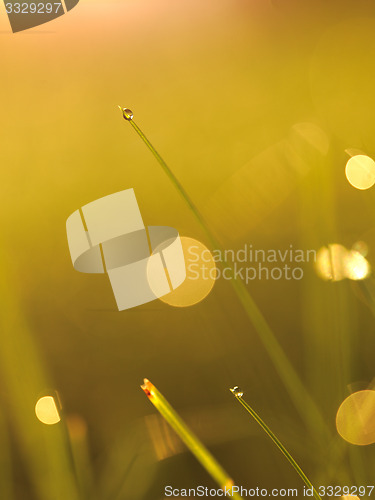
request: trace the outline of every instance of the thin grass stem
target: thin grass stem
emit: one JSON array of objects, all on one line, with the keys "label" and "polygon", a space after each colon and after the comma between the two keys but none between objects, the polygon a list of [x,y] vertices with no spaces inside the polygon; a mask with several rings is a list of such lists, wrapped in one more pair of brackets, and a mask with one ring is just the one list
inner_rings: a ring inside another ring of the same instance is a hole
[{"label": "thin grass stem", "polygon": [[151,402],[167,422],[174,430],[192,453],[216,482],[220,488],[229,493],[231,497],[237,500],[241,499],[237,492],[233,491],[234,482],[226,472],[185,423],[164,397],[149,380],[144,379],[144,383],[141,387]]},{"label": "thin grass stem", "polygon": [[[282,348],[269,325],[242,281],[236,278],[232,263],[224,259],[225,266],[231,270],[232,277],[230,281],[238,298],[243,306],[248,317],[254,326],[256,331],[297,409],[300,415],[310,428],[317,429],[322,437],[322,442],[326,442],[331,436],[327,426],[319,410]],[[125,120],[127,120],[151,152],[191,210],[213,247],[220,250],[223,257],[225,253],[220,243],[210,229],[209,225],[184,188],[161,156],[142,131],[134,121],[132,110],[119,106]]]},{"label": "thin grass stem", "polygon": [[260,426],[270,438],[285,457],[293,467],[308,488],[313,491],[313,494],[316,500],[322,500],[320,496],[314,487],[301,468],[292,456],[285,447],[262,419],[256,412],[243,398],[243,394],[238,387],[234,387],[234,388],[230,390],[235,397]]}]

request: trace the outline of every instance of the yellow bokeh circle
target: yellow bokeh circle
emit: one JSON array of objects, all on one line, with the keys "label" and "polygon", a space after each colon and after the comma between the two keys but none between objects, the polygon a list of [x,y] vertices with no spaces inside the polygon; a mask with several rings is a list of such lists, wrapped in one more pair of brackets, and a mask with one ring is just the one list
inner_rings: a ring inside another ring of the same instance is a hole
[{"label": "yellow bokeh circle", "polygon": [[368,262],[364,256],[359,252],[354,250],[350,250],[347,254],[345,261],[346,277],[352,280],[361,280],[366,278],[370,273],[370,266]]},{"label": "yellow bokeh circle", "polygon": [[375,184],[375,161],[371,158],[365,155],[356,155],[351,158],[348,161],[345,168],[345,172],[347,179],[352,186],[358,189],[363,190],[369,189],[371,187]]},{"label": "yellow bokeh circle", "polygon": [[186,307],[191,306],[200,302],[210,293],[215,283],[217,275],[216,265],[212,254],[204,244],[195,239],[187,237],[180,237],[185,260],[186,272],[186,277],[184,282],[177,288],[168,294],[160,298],[160,300],[172,306],[179,307]]},{"label": "yellow bokeh circle", "polygon": [[347,251],[344,246],[337,244],[331,244],[327,247],[323,247],[318,251],[316,259],[315,266],[318,275],[324,280],[341,281],[346,277],[345,268],[345,258]]},{"label": "yellow bokeh circle", "polygon": [[39,421],[47,425],[52,425],[57,424],[61,420],[57,406],[54,397],[50,396],[44,396],[37,401],[35,408],[35,412],[37,417]]},{"label": "yellow bokeh circle", "polygon": [[337,413],[336,420],[337,431],[343,439],[352,444],[364,446],[375,443],[375,390],[363,390],[354,393],[344,400]]},{"label": "yellow bokeh circle", "polygon": [[365,257],[356,249],[348,250],[342,245],[338,244],[331,244],[327,247],[323,247],[318,251],[315,264],[315,268],[318,275],[325,280],[340,281],[346,278],[352,280],[362,280],[368,277],[372,271],[369,263]]}]

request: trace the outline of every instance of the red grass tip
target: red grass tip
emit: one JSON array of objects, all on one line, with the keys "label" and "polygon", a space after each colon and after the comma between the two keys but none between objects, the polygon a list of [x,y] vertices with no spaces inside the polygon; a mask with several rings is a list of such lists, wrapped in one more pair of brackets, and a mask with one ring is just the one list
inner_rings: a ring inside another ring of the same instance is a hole
[{"label": "red grass tip", "polygon": [[153,385],[146,377],[144,380],[144,384],[140,386],[148,397],[149,397],[152,395],[152,391]]}]

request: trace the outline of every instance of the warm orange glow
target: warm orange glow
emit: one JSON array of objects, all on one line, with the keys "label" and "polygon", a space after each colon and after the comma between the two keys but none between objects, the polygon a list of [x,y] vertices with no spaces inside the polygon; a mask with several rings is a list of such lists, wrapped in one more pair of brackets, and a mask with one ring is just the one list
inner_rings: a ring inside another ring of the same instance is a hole
[{"label": "warm orange glow", "polygon": [[152,414],[145,417],[145,424],[147,428],[149,436],[152,442],[157,460],[161,461],[178,454],[185,450],[182,442],[172,430],[165,420],[158,415]]},{"label": "warm orange glow", "polygon": [[144,383],[141,387],[147,396],[150,397],[154,395],[153,392],[154,385],[147,379],[145,377],[144,382]]},{"label": "warm orange glow", "polygon": [[158,299],[172,306],[179,307],[186,307],[191,306],[200,302],[210,293],[215,283],[217,270],[212,254],[204,244],[197,240],[187,237],[181,237],[181,242],[184,254],[186,267],[186,279],[177,289]]},{"label": "warm orange glow", "polygon": [[66,419],[66,421],[69,432],[70,437],[74,440],[80,441],[85,439],[87,435],[87,425],[83,418],[78,415],[69,415]]},{"label": "warm orange glow", "polygon": [[225,484],[224,484],[222,488],[223,488],[224,491],[225,489],[229,490],[234,486],[234,482],[232,479],[230,480]]}]

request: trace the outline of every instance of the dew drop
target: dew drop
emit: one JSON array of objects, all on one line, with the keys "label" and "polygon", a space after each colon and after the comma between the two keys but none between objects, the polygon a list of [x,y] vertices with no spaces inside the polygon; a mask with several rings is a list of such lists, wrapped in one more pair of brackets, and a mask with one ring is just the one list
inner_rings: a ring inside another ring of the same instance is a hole
[{"label": "dew drop", "polygon": [[133,118],[133,113],[130,109],[126,108],[123,108],[122,110],[124,119],[131,121]]},{"label": "dew drop", "polygon": [[234,387],[229,390],[238,398],[241,398],[243,395],[243,391],[241,391],[241,389],[237,386]]}]

